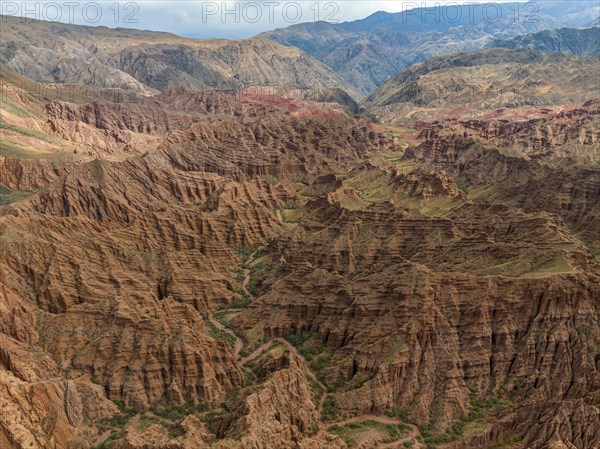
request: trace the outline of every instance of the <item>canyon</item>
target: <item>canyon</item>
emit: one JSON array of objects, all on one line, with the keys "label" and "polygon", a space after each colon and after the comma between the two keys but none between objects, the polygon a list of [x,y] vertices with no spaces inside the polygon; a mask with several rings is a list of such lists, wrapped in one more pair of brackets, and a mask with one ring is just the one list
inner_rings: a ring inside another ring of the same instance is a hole
[{"label": "canyon", "polygon": [[[244,41],[194,40],[163,33],[8,20],[7,35],[3,22],[0,117],[0,448],[63,449],[337,449],[432,448],[589,449],[600,446],[600,101],[596,59],[588,58],[595,28],[577,34],[583,52],[555,53],[558,44],[545,48],[538,42],[559,41],[564,31],[501,42],[498,46],[431,58],[395,74],[361,102],[359,93],[368,91],[301,50],[259,38]],[[517,77],[528,91],[521,102],[505,95],[495,102],[482,90],[465,102],[470,87],[494,84],[494,93],[511,89]],[[445,86],[432,97],[418,96],[427,81]],[[587,10],[569,9],[572,21],[588,20]],[[26,26],[35,38],[26,42],[20,33]],[[35,47],[44,45],[48,58],[39,58]],[[46,41],[38,30],[54,31]]]}]

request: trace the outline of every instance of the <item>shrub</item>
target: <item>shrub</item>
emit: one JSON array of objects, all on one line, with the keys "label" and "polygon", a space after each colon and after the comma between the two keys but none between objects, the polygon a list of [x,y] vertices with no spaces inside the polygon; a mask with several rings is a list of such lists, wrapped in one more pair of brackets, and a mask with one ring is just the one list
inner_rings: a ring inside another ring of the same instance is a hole
[{"label": "shrub", "polygon": [[323,421],[333,421],[338,417],[339,411],[337,407],[332,398],[328,397],[325,400],[323,407]]},{"label": "shrub", "polygon": [[185,404],[183,405],[164,405],[160,406],[156,405],[152,406],[150,410],[156,415],[165,419],[172,421],[178,421],[182,419],[186,416],[194,413],[197,409],[191,404]]}]

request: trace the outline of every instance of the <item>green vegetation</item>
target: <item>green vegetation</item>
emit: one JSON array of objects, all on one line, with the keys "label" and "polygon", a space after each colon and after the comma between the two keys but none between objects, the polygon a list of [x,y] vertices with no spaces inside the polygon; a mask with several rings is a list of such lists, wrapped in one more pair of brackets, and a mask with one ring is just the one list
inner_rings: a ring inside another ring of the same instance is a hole
[{"label": "green vegetation", "polygon": [[253,373],[246,369],[242,369],[242,373],[244,380],[243,384],[245,388],[255,383],[256,379]]},{"label": "green vegetation", "polygon": [[101,419],[98,424],[99,431],[102,433],[108,430],[113,430],[110,436],[101,444],[93,447],[92,449],[108,449],[112,447],[114,442],[124,436],[124,428],[132,417],[138,413],[138,410],[132,407],[127,407],[120,401],[113,401],[119,409],[120,413],[113,416],[113,417]]},{"label": "green vegetation", "polygon": [[259,292],[257,282],[257,280],[253,278],[250,278],[246,286],[246,288],[253,296],[257,296]]},{"label": "green vegetation", "polygon": [[99,159],[95,159],[89,163],[90,172],[94,181],[98,183],[102,182],[104,178],[104,169],[103,169],[101,161]]},{"label": "green vegetation", "polygon": [[139,422],[135,424],[136,430],[142,432],[152,425],[157,424],[162,426],[168,429],[172,429],[172,425],[168,423],[161,419],[154,416],[144,414],[140,416]]},{"label": "green vegetation", "polygon": [[244,308],[248,307],[251,302],[251,301],[250,297],[246,294],[246,292],[240,289],[236,290],[235,289],[236,296],[235,294],[233,298],[230,307],[233,308]]},{"label": "green vegetation", "polygon": [[[282,215],[282,219],[284,223],[301,223],[302,221],[302,217],[298,216],[291,216],[293,215],[286,211],[283,211]],[[293,214],[296,215],[298,214]]]},{"label": "green vegetation", "polygon": [[350,423],[342,426],[334,425],[329,428],[329,431],[338,435],[345,441],[349,448],[355,447],[360,435],[366,432],[371,432],[375,431],[380,434],[382,443],[390,443],[400,439],[410,431],[410,426],[403,425],[386,424],[371,420],[370,420],[360,422]]},{"label": "green vegetation", "polygon": [[311,345],[309,341],[313,335],[311,333],[304,331],[299,334],[297,334],[294,330],[290,330],[285,337],[285,339],[295,346],[308,362],[312,361],[317,355],[321,354],[325,351],[325,347],[321,343]]},{"label": "green vegetation", "polygon": [[8,157],[20,159],[39,159],[46,155],[46,154],[29,147],[20,144],[12,141],[7,138],[3,138],[1,146],[3,156]]},{"label": "green vegetation", "polygon": [[240,314],[240,312],[230,311],[219,311],[214,313],[214,317],[220,322],[226,326],[231,328],[231,321]]},{"label": "green vegetation", "polygon": [[457,177],[456,182],[457,188],[467,194],[469,193],[469,186],[462,180],[458,178]]},{"label": "green vegetation", "polygon": [[248,268],[247,265],[248,260],[251,255],[258,250],[258,246],[254,245],[252,246],[241,246],[237,248],[236,252],[241,256],[242,260],[242,267],[244,268]]},{"label": "green vegetation", "polygon": [[179,405],[170,404],[160,405],[153,405],[150,409],[154,414],[158,416],[167,420],[175,422],[180,420],[187,416],[195,413],[204,411],[206,406],[203,404],[196,406],[189,404]]},{"label": "green vegetation", "polygon": [[35,194],[35,192],[31,191],[15,190],[11,189],[4,185],[5,184],[0,183],[0,205],[5,205],[16,202]]},{"label": "green vegetation", "polygon": [[103,431],[107,430],[111,428],[119,427],[123,427],[128,421],[132,417],[128,415],[118,414],[110,418],[102,418],[99,428]]},{"label": "green vegetation", "polygon": [[92,449],[108,449],[112,448],[114,443],[118,440],[124,437],[125,433],[124,431],[119,431],[121,432],[113,432],[104,442],[99,445],[92,446]]},{"label": "green vegetation", "polygon": [[256,273],[256,272],[264,269],[267,265],[267,263],[263,261],[263,262],[254,261],[251,265],[250,268],[250,273],[252,274]]},{"label": "green vegetation", "polygon": [[21,135],[29,137],[38,139],[48,143],[55,144],[65,143],[61,141],[61,140],[43,132],[28,128],[10,124],[3,120],[0,120],[0,129],[13,132]]},{"label": "green vegetation", "polygon": [[290,330],[286,336],[285,335],[285,339],[291,343],[293,345],[299,348],[300,347],[309,339],[310,339],[311,335],[309,332],[303,331],[299,334],[293,330]]},{"label": "green vegetation", "polygon": [[320,380],[322,376],[322,372],[329,363],[331,359],[331,356],[323,355],[313,359],[310,363],[310,369],[313,370],[319,379]]},{"label": "green vegetation", "polygon": [[236,276],[236,281],[242,283],[245,277],[244,270],[242,269],[237,269],[235,270]]},{"label": "green vegetation", "polygon": [[584,324],[580,324],[582,325],[578,325],[576,329],[577,329],[578,333],[586,335],[590,334],[590,327]]},{"label": "green vegetation", "polygon": [[242,348],[240,352],[240,356],[243,358],[249,355],[261,345],[260,341],[256,341],[250,345],[247,345]]},{"label": "green vegetation", "polygon": [[310,368],[322,382],[324,378],[324,370],[328,365],[331,360],[331,355],[322,355],[315,358],[309,363]]},{"label": "green vegetation", "polygon": [[213,410],[204,414],[201,418],[201,420],[207,423],[209,423],[217,417],[220,416],[219,412]]},{"label": "green vegetation", "polygon": [[324,422],[332,421],[336,420],[339,416],[340,412],[338,408],[333,399],[328,395],[324,402],[323,407],[323,413],[322,418]]},{"label": "green vegetation", "polygon": [[[435,445],[449,443],[454,441],[464,436],[468,424],[486,417],[486,411],[502,406],[501,400],[496,397],[492,397],[484,399],[479,399],[474,396],[470,397],[471,409],[468,414],[462,417],[450,425],[448,427],[444,433],[434,433],[432,424],[426,423],[420,425],[420,431],[429,447],[435,447]],[[498,394],[503,397],[503,388]]]},{"label": "green vegetation", "polygon": [[306,375],[306,379],[310,385],[313,397],[313,401],[317,407],[322,397],[324,393],[324,390],[322,386],[318,383],[311,377]]},{"label": "green vegetation", "polygon": [[101,425],[100,427],[105,429],[109,428],[120,427],[124,426],[129,420],[132,417],[138,413],[137,409],[133,407],[126,407],[123,402],[119,401],[114,401],[115,405],[119,408],[120,414],[115,415],[111,418],[105,418],[101,421]]},{"label": "green vegetation", "polygon": [[261,371],[262,362],[263,358],[270,354],[274,355],[277,359],[285,350],[285,346],[280,342],[274,342],[270,347],[261,353],[256,357],[246,362],[245,366],[251,369],[254,376],[254,380],[260,377]]},{"label": "green vegetation", "polygon": [[386,415],[390,417],[398,417],[403,421],[408,422],[410,419],[410,413],[407,409],[403,408],[398,411],[396,407],[397,406],[392,406],[391,410],[387,411]]},{"label": "green vegetation", "polygon": [[204,321],[208,328],[210,336],[217,340],[226,342],[233,348],[235,344],[235,337],[224,331],[219,329],[209,320],[207,315],[203,314]]}]

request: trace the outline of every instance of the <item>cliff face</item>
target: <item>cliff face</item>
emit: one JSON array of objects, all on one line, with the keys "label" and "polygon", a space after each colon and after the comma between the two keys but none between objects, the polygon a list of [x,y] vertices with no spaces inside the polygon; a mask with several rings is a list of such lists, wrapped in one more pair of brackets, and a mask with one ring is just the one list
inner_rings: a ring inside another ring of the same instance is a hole
[{"label": "cliff face", "polygon": [[[120,411],[111,401],[117,401],[127,410],[146,410],[159,404],[184,404],[218,410],[226,394],[244,386],[243,375],[233,347],[209,321],[206,314],[240,300],[241,283],[234,272],[241,266],[240,251],[263,242],[283,228],[274,210],[300,202],[294,184],[312,177],[314,172],[347,166],[360,157],[379,151],[389,144],[366,120],[352,119],[334,107],[312,105],[304,110],[292,101],[281,99],[275,105],[250,99],[244,104],[225,98],[192,97],[183,89],[131,104],[49,102],[41,111],[40,127],[79,148],[94,148],[96,159],[73,163],[68,154],[57,149],[52,160],[3,159],[3,182],[10,189],[41,190],[2,209],[2,233],[3,337],[11,344],[3,348],[2,375],[20,388],[2,391],[12,414],[2,418],[2,439],[10,447],[68,447],[73,441],[96,440],[97,427]],[[317,419],[306,379],[298,367],[276,374],[263,388],[273,407],[282,407],[278,400],[288,393],[286,385],[294,381],[304,401],[290,400],[298,413],[306,413],[306,422],[298,424],[296,413],[287,411],[291,427],[281,429],[277,423],[267,432],[259,424],[264,408],[249,397],[241,447],[254,447],[254,434],[265,440],[261,447],[269,447],[269,437],[283,441],[302,440]],[[183,432],[191,445],[216,438],[192,422]],[[311,447],[324,447],[333,436],[311,436]],[[131,153],[120,151],[124,135],[132,145]],[[142,440],[133,433],[124,445]],[[23,131],[17,127],[10,138],[17,139]],[[160,433],[148,438],[162,445]],[[54,417],[54,425],[47,427],[48,412]],[[102,136],[106,145],[87,139]],[[32,389],[39,384],[44,386],[37,396]],[[78,398],[84,393],[92,405]],[[31,351],[44,355],[38,361]]]},{"label": "cliff face", "polygon": [[421,136],[426,140],[423,144],[407,151],[408,156],[435,166],[442,167],[460,177],[468,184],[481,187],[494,182],[494,189],[485,192],[481,195],[489,200],[512,201],[526,211],[546,211],[559,215],[576,230],[586,235],[596,235],[600,230],[598,226],[598,197],[600,182],[599,173],[595,167],[599,161],[598,146],[598,102],[590,101],[584,105],[545,112],[545,119],[468,121],[449,120],[427,126],[421,130]]},{"label": "cliff face", "polygon": [[174,89],[130,103],[44,101],[15,86],[2,108],[11,153],[0,159],[3,205],[0,209],[0,401],[8,412],[0,414],[0,443],[3,447],[67,449],[72,447],[161,448],[315,449],[356,447],[435,446],[460,448],[507,444],[512,448],[589,447],[599,444],[597,431],[600,381],[600,294],[597,102],[536,111],[492,111],[469,120],[445,119],[401,130],[347,115],[336,105],[248,92],[239,97]]},{"label": "cliff face", "polygon": [[[469,412],[469,395],[507,395],[513,400],[555,397],[598,388],[598,359],[593,355],[598,341],[588,338],[587,328],[597,327],[598,265],[580,243],[554,240],[570,234],[562,223],[542,214],[515,213],[499,206],[461,206],[444,218],[415,218],[388,209],[356,212],[323,201],[312,210],[293,233],[277,241],[271,248],[275,267],[264,278],[266,293],[249,308],[240,325],[251,328],[260,322],[266,335],[287,335],[291,330],[308,333],[317,345],[324,345],[328,363],[322,371],[328,385],[337,385],[335,400],[341,411],[355,415],[386,412],[393,408],[409,410],[414,420],[434,422],[441,427]],[[581,358],[565,358],[565,354],[582,354]],[[564,253],[555,252],[561,246]]]}]

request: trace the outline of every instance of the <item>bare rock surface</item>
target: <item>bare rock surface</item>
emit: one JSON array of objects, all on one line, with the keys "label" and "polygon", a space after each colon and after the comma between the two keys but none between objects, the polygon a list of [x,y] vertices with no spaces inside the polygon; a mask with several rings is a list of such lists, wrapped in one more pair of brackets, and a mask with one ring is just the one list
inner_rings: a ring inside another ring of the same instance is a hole
[{"label": "bare rock surface", "polygon": [[372,123],[365,117],[351,117],[332,104],[247,92],[240,98],[179,88],[126,103],[42,100],[14,84],[1,109],[9,124],[5,136],[11,153],[1,157],[0,245],[0,444],[8,448],[237,449],[317,449],[427,447],[591,448],[600,444],[597,430],[600,383],[600,251],[597,101],[545,109],[491,111],[463,121],[446,113],[442,120],[414,123],[411,128]]}]

